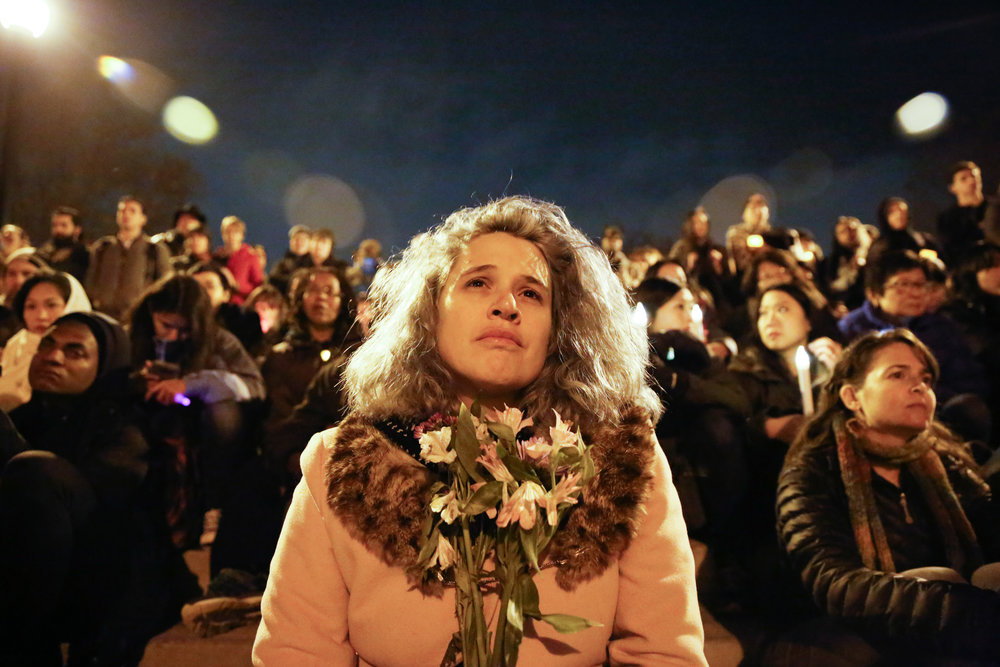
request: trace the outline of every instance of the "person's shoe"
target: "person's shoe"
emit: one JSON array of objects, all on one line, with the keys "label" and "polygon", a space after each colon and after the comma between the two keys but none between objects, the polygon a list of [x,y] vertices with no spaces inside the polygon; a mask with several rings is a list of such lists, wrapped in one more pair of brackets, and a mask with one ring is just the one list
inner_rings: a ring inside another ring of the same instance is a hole
[{"label": "person's shoe", "polygon": [[199,542],[202,547],[206,547],[212,545],[216,539],[221,513],[221,509],[211,509],[205,512],[203,522],[203,528]]},{"label": "person's shoe", "polygon": [[259,622],[262,592],[266,583],[266,577],[254,575],[240,570],[223,569],[211,581],[203,598],[187,604],[181,609],[182,622],[199,636],[206,637],[220,634],[241,626]]}]

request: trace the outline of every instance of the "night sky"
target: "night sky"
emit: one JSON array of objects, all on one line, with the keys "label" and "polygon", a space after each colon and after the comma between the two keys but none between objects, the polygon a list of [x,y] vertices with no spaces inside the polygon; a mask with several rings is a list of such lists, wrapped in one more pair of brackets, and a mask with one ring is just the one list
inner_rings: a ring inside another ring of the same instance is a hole
[{"label": "night sky", "polygon": [[[204,146],[185,146],[164,134],[161,145],[192,163],[204,179],[194,199],[209,215],[215,234],[222,215],[237,214],[249,224],[248,240],[265,244],[273,261],[285,248],[286,230],[294,222],[326,226],[338,233],[338,255],[346,259],[361,238],[374,237],[394,249],[453,210],[508,193],[529,194],[562,204],[576,224],[594,236],[610,221],[624,226],[627,244],[649,241],[661,244],[676,237],[685,211],[704,202],[713,220],[713,236],[720,240],[749,192],[759,189],[769,195],[774,223],[811,229],[826,248],[836,216],[850,213],[872,223],[877,203],[888,194],[909,198],[916,227],[932,229],[935,213],[952,202],[942,182],[948,163],[973,158],[983,167],[985,188],[992,192],[1000,178],[1000,152],[997,139],[1000,11],[963,7],[879,9],[864,5],[806,10],[799,4],[758,8],[711,1],[624,6],[605,4],[360,3],[356,8],[315,1],[84,0],[59,7],[55,34],[76,43],[79,52],[142,59],[170,77],[179,93],[194,96],[212,108],[221,126],[218,138]],[[927,141],[905,141],[893,130],[893,114],[900,105],[923,91],[941,92],[953,105],[950,125]],[[167,225],[161,214],[151,231]]]}]

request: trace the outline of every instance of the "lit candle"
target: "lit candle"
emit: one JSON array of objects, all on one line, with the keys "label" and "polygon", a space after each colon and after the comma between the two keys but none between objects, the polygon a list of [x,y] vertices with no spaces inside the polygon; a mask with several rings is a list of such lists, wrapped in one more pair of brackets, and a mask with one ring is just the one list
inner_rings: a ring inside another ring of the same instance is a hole
[{"label": "lit candle", "polygon": [[634,326],[645,328],[648,322],[648,317],[645,309],[642,303],[637,303],[631,315],[631,321]]},{"label": "lit candle", "polygon": [[811,385],[810,366],[810,358],[804,346],[799,346],[795,355],[795,362],[804,415],[809,417],[814,411],[814,405]]},{"label": "lit candle", "polygon": [[747,247],[754,248],[760,248],[764,246],[764,240],[762,235],[758,234],[752,234],[747,236],[746,243]]}]

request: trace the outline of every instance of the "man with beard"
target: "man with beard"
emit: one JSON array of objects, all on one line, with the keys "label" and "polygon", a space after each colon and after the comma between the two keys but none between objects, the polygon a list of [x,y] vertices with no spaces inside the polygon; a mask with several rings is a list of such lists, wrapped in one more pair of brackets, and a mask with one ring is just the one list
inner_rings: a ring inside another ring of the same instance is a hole
[{"label": "man with beard", "polygon": [[82,282],[85,277],[90,260],[90,255],[86,245],[81,239],[82,227],[79,210],[68,206],[59,206],[51,212],[51,236],[37,251],[38,256],[55,270],[71,274]]}]

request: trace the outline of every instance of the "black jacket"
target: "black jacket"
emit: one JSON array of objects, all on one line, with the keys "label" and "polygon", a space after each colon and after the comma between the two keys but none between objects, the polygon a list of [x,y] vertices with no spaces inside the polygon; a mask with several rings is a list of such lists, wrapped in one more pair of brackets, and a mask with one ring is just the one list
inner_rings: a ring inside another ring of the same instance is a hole
[{"label": "black jacket", "polygon": [[[779,480],[777,506],[778,532],[792,565],[820,610],[872,638],[874,642],[952,656],[1000,661],[1000,642],[995,641],[1000,627],[1000,595],[968,585],[923,580],[865,568],[856,545],[849,514],[847,497],[841,478],[833,433],[823,440],[798,446],[789,454]],[[943,564],[932,526],[917,492],[907,494],[914,524],[907,524],[896,487],[873,474],[873,488],[897,570]],[[950,481],[975,530],[987,562],[997,558],[997,518],[988,487],[957,457],[942,456]],[[907,480],[905,471],[900,480],[904,493],[915,480]]]}]

